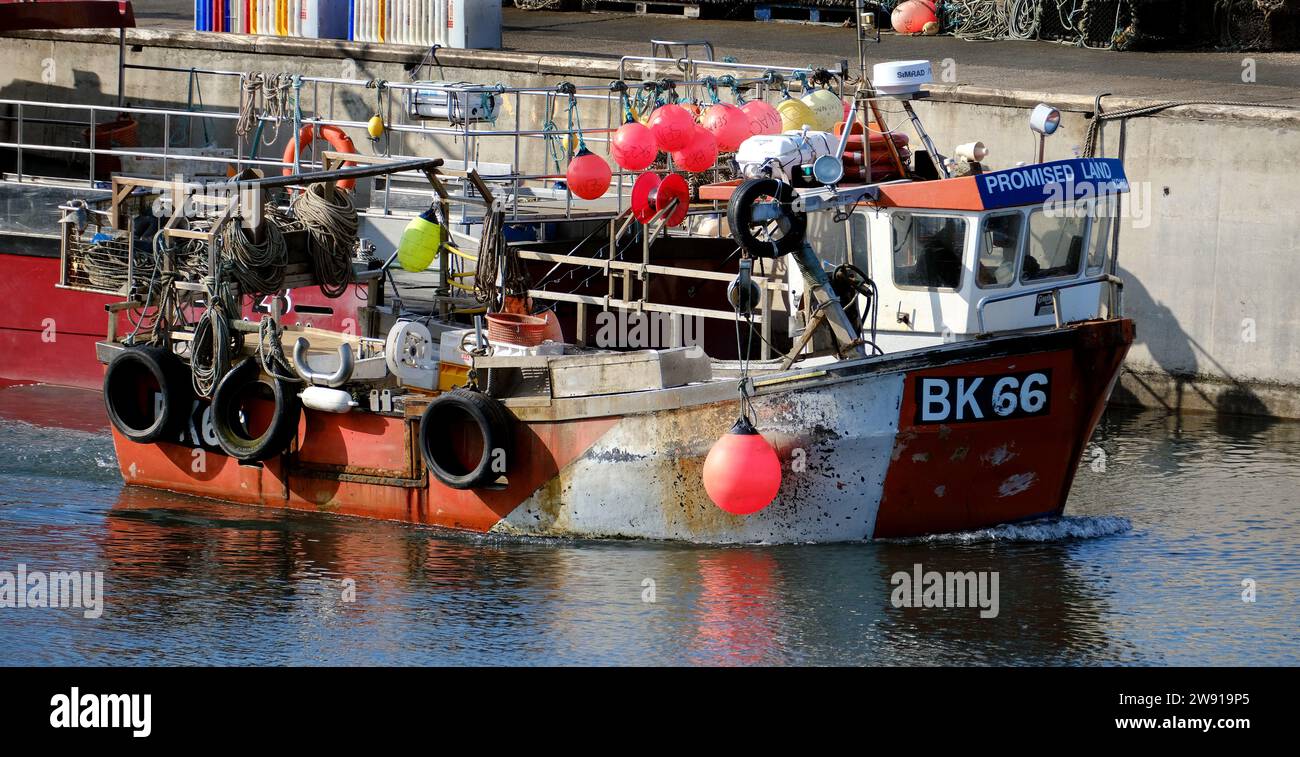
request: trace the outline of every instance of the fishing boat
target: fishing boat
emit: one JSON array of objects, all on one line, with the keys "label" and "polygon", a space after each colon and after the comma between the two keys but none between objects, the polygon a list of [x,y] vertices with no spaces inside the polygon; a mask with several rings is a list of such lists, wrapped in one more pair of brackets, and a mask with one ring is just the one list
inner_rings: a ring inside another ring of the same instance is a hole
[{"label": "fishing boat", "polygon": [[[108,327],[93,344],[120,469],[126,483],[252,505],[394,520],[481,533],[767,543],[837,542],[938,533],[1057,516],[1065,506],[1076,466],[1111,392],[1135,330],[1123,314],[1113,249],[1115,198],[1128,184],[1118,160],[1085,157],[991,169],[977,141],[940,154],[910,105],[924,95],[928,63],[886,64],[851,80],[844,66],[786,69],[715,61],[626,56],[627,75],[613,85],[519,87],[428,81],[381,83],[379,96],[399,103],[368,123],[329,119],[330,108],[302,108],[307,88],[375,90],[375,82],[289,76],[296,109],[224,113],[114,108],[118,116],[223,117],[258,126],[286,122],[289,143],[279,161],[246,152],[172,155],[166,160],[229,165],[225,176],[169,179],[117,170],[94,191],[60,203],[58,292],[103,298]],[[628,123],[660,138],[691,90],[704,93],[701,122],[715,127],[712,159],[700,163],[683,147],[637,167],[619,142]],[[719,116],[741,112],[745,96],[803,124],[744,122],[746,133],[718,160]],[[541,102],[549,128],[507,127],[492,115],[507,101],[520,114]],[[887,100],[905,109],[922,150],[886,124],[878,105]],[[334,309],[313,324],[289,317],[309,291]],[[539,142],[569,170],[526,172],[526,156]],[[440,153],[419,138],[455,135],[459,155]],[[1045,136],[1059,118],[1049,107],[1030,121]],[[91,154],[125,160],[141,150],[110,145]],[[346,136],[369,131],[374,154],[361,154]],[[266,84],[265,75],[200,71]]]}]

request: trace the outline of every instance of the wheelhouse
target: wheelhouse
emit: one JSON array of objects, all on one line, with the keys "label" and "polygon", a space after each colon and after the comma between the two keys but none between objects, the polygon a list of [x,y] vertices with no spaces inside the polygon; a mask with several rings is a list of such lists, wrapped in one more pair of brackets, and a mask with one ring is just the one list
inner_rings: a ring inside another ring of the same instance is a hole
[{"label": "wheelhouse", "polygon": [[[917,348],[987,333],[1049,326],[1101,317],[1116,310],[1111,300],[1116,291],[1114,245],[1119,193],[1128,190],[1119,165],[1105,165],[1109,178],[1102,182],[1046,187],[1030,202],[975,195],[964,190],[998,184],[995,173],[928,182],[934,191],[919,196],[914,185],[883,185],[877,199],[859,204],[845,221],[841,247],[830,218],[810,236],[827,240],[819,249],[840,248],[831,253],[868,273],[878,291],[877,346],[886,352]],[[1059,161],[1076,165],[1074,175],[1097,172],[1096,160]]]}]

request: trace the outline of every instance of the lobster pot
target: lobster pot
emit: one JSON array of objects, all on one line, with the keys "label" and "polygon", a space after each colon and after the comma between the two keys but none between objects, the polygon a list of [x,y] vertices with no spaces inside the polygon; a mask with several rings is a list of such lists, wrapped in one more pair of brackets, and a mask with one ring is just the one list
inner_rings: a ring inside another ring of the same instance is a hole
[{"label": "lobster pot", "polygon": [[362,42],[404,44],[428,47],[436,44],[452,48],[497,49],[501,47],[501,3],[497,0],[351,0],[349,39]]}]

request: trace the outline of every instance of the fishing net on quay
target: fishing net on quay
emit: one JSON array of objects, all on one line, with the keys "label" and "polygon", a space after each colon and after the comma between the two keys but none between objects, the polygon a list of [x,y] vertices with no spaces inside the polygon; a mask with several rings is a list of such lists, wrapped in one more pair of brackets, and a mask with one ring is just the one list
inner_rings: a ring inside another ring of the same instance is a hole
[{"label": "fishing net on quay", "polygon": [[[1300,0],[937,0],[942,32],[967,40],[1037,39],[1100,49],[1135,50],[1166,49],[1300,50]],[[809,7],[854,9],[856,0],[688,0],[677,4],[693,4],[709,9],[710,14],[749,19],[756,5],[795,5]],[[531,10],[594,10],[605,4],[600,0],[513,0],[516,7]],[[889,13],[904,0],[882,0],[866,4],[878,11],[878,24],[889,27]]]},{"label": "fishing net on quay", "polygon": [[[976,40],[1031,39],[1054,41],[1092,48],[1126,50],[1184,48],[1212,48],[1242,50],[1284,50],[1300,48],[1300,0],[948,0],[939,4],[943,30],[960,38]],[[881,5],[892,7],[899,3],[888,0]]]}]

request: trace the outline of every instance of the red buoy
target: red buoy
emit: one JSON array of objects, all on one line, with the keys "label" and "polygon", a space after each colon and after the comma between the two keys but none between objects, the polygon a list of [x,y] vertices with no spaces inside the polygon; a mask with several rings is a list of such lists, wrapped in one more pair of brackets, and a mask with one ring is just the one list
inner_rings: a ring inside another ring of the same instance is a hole
[{"label": "red buoy", "polygon": [[713,167],[717,160],[718,152],[718,144],[713,134],[702,126],[696,126],[692,139],[683,149],[673,152],[672,157],[675,165],[685,171],[694,173],[705,171]]},{"label": "red buoy", "polygon": [[738,515],[748,515],[763,509],[774,500],[780,488],[782,475],[780,462],[772,446],[758,432],[748,420],[743,417],[710,448],[703,467],[703,481],[706,491],[713,502],[726,512]]},{"label": "red buoy", "polygon": [[605,160],[584,148],[572,159],[566,172],[566,179],[569,190],[577,197],[589,200],[601,197],[609,188],[613,173]]},{"label": "red buoy", "polygon": [[734,152],[745,139],[752,135],[750,117],[735,105],[724,103],[715,103],[705,111],[700,124],[707,130],[712,133],[717,141],[717,149],[722,152]]},{"label": "red buoy", "polygon": [[751,135],[773,135],[781,133],[782,120],[778,111],[772,106],[761,100],[752,100],[745,103],[741,108],[750,119],[751,123]]},{"label": "red buoy", "polygon": [[639,122],[629,122],[620,127],[615,133],[610,143],[610,152],[616,164],[626,171],[639,171],[648,168],[654,161],[657,156],[658,150],[654,136],[649,128]]},{"label": "red buoy", "polygon": [[680,105],[670,103],[657,107],[650,116],[649,127],[654,136],[659,149],[670,153],[685,148],[691,141],[696,124],[692,115]]}]

